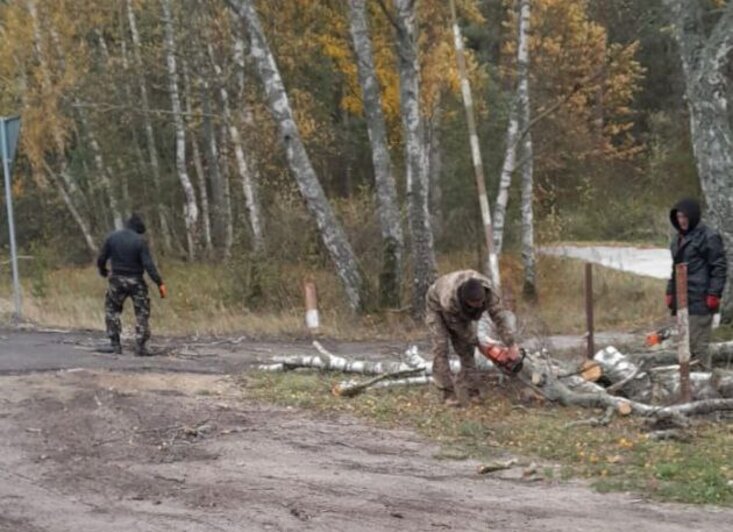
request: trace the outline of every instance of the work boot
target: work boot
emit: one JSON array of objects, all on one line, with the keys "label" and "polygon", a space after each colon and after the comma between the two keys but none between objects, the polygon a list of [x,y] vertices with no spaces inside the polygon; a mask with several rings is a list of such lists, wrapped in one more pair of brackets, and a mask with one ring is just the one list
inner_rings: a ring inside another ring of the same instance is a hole
[{"label": "work boot", "polygon": [[101,347],[97,349],[98,352],[103,353],[115,354],[119,355],[122,354],[122,348],[119,336],[115,336],[110,338],[110,345]]},{"label": "work boot", "polygon": [[456,396],[454,390],[445,390],[444,388],[443,393],[442,402],[445,406],[454,407],[456,408],[462,406],[460,401]]},{"label": "work boot", "polygon": [[136,342],[135,354],[142,357],[147,356],[152,356],[152,354],[146,347],[144,342]]}]

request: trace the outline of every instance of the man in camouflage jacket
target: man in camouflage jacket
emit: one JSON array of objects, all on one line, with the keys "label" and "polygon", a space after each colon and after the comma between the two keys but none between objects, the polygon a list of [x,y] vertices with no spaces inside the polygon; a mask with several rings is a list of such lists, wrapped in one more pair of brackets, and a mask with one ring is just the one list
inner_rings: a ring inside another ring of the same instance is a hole
[{"label": "man in camouflage jacket", "polygon": [[[502,341],[513,351],[518,352],[518,348],[515,342],[511,313],[503,308],[501,301],[490,279],[473,270],[463,270],[450,273],[438,278],[428,291],[426,297],[427,308],[426,323],[429,330],[434,358],[433,367],[433,380],[443,394],[443,401],[452,406],[460,405],[456,392],[466,393],[469,399],[477,401],[479,394],[474,353],[477,343],[477,323],[484,312],[488,312]],[[449,365],[449,343],[452,345],[461,362],[461,369],[455,377],[455,382]]]}]

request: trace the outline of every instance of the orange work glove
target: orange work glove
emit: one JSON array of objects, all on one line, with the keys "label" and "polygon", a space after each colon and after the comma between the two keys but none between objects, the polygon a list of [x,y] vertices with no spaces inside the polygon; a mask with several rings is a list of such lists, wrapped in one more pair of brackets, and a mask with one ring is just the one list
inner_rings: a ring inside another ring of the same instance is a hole
[{"label": "orange work glove", "polygon": [[712,295],[708,295],[706,299],[706,303],[708,308],[714,312],[718,310],[720,305],[720,298],[716,296]]},{"label": "orange work glove", "polygon": [[168,294],[167,287],[166,288],[165,284],[162,284],[160,285],[159,286],[159,292],[161,299],[165,299],[167,296],[167,292]]}]

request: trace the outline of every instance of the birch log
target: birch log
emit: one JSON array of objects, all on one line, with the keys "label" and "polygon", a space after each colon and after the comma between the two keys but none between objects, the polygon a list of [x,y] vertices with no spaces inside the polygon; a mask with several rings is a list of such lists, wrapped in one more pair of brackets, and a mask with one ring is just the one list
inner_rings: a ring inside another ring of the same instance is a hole
[{"label": "birch log", "polygon": [[344,287],[349,303],[354,310],[362,310],[366,302],[365,298],[366,286],[355,256],[341,225],[337,220],[330,206],[309,158],[299,132],[279,70],[261,27],[260,21],[252,0],[227,0],[228,4],[237,12],[242,22],[246,27],[251,39],[251,52],[265,90],[270,110],[278,126],[288,162],[307,206],[317,225],[322,240],[329,253]]}]

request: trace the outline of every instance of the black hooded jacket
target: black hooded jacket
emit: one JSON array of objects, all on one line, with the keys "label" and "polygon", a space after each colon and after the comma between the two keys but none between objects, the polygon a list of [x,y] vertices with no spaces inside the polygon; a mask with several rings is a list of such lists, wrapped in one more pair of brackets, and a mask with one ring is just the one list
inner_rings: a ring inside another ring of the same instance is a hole
[{"label": "black hooded jacket", "polygon": [[142,277],[145,271],[159,287],[163,282],[152,258],[146,241],[142,236],[145,231],[145,225],[137,215],[133,215],[127,222],[124,229],[113,232],[107,237],[97,260],[97,264],[100,274],[106,277],[107,273],[107,260],[111,261],[113,275]]},{"label": "black hooded jacket", "polygon": [[[687,263],[688,285],[688,308],[691,315],[704,315],[713,313],[706,305],[706,297],[710,295],[722,297],[727,275],[727,263],[723,243],[719,233],[701,223],[701,211],[698,203],[691,199],[684,199],[670,210],[670,221],[679,233],[673,237],[670,248],[673,260],[672,276],[668,283],[666,294],[675,294],[675,264]],[[685,213],[689,220],[689,229],[684,232],[678,227],[677,212]]]}]

